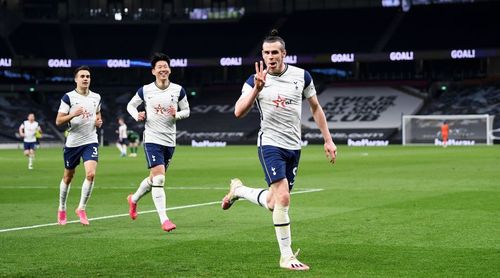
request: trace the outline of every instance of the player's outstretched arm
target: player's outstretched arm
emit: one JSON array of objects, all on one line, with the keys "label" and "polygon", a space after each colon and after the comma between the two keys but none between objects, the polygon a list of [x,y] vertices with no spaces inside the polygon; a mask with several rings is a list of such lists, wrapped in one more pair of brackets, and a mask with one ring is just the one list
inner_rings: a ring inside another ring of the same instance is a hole
[{"label": "player's outstretched arm", "polygon": [[336,158],[337,154],[337,148],[332,139],[324,113],[316,95],[309,98],[308,99],[313,117],[317,125],[321,132],[324,139],[324,148],[325,154],[327,158],[331,163],[335,163]]},{"label": "player's outstretched arm", "polygon": [[254,102],[258,95],[265,85],[267,70],[263,68],[263,63],[261,60],[260,63],[255,62],[255,70],[256,72],[254,76],[254,86],[249,94],[242,95],[238,100],[235,106],[235,110],[234,115],[238,118],[244,117],[250,110],[252,107]]}]

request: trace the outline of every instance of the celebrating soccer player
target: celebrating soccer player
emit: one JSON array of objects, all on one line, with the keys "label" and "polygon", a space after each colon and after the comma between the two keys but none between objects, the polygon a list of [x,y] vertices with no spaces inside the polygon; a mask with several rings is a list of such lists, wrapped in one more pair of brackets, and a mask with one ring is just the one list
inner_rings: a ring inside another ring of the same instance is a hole
[{"label": "celebrating soccer player", "polygon": [[[166,55],[162,53],[155,53],[151,59],[152,73],[157,79],[153,82],[141,87],[127,105],[127,109],[131,116],[137,121],[145,121],[144,142],[144,148],[150,174],[140,183],[139,187],[135,193],[128,196],[129,210],[130,217],[135,220],[137,216],[137,202],[150,191],[152,191],[152,197],[160,219],[163,230],[169,232],[177,227],[167,216],[166,211],[166,197],[164,189],[165,178],[165,174],[174,153],[176,142],[176,121],[189,117],[190,111],[185,91],[180,85],[170,82],[169,77],[171,72],[170,65],[170,58]],[[144,102],[147,111],[138,112],[137,107]]]},{"label": "celebrating soccer player", "polygon": [[76,86],[74,90],[67,93],[62,97],[56,120],[57,127],[68,123],[69,128],[64,148],[64,164],[65,168],[63,177],[60,183],[60,192],[58,218],[59,225],[65,225],[67,221],[66,210],[66,201],[69,191],[71,183],[75,173],[75,169],[80,163],[80,158],[82,158],[85,170],[85,178],[82,185],[80,202],[78,207],[75,212],[83,225],[90,225],[86,213],[86,206],[92,192],[98,159],[98,139],[96,129],[102,127],[102,122],[100,110],[101,104],[101,96],[93,92],[89,89],[91,80],[90,69],[86,66],[81,66],[75,70],[74,75]]},{"label": "celebrating soccer player", "polygon": [[29,113],[27,119],[20,125],[19,130],[19,135],[23,138],[24,146],[24,155],[28,157],[28,169],[33,170],[33,163],[35,156],[35,147],[37,139],[36,136],[37,132],[41,134],[41,129],[38,122],[35,121],[35,117],[34,113]]},{"label": "celebrating soccer player", "polygon": [[290,201],[290,192],[293,186],[299,163],[301,144],[301,118],[302,98],[307,99],[311,109],[313,117],[321,132],[324,139],[324,151],[329,161],[334,164],[336,157],[336,147],[330,134],[324,113],[317,99],[316,92],[311,76],[307,71],[284,63],[284,59],[286,55],[285,42],[278,34],[276,30],[272,30],[269,36],[264,39],[262,46],[262,56],[267,69],[264,69],[262,61],[255,63],[255,74],[250,77],[243,86],[242,93],[235,106],[235,116],[239,118],[244,117],[250,110],[255,102],[261,115],[260,130],[258,134],[258,154],[269,188],[269,190],[245,187],[239,179],[232,179],[229,192],[223,199],[221,207],[225,210],[230,208],[237,199],[244,198],[271,211],[276,234],[281,254],[280,267],[293,270],[308,270],[309,266],[298,261],[291,248],[290,218],[288,213]]}]

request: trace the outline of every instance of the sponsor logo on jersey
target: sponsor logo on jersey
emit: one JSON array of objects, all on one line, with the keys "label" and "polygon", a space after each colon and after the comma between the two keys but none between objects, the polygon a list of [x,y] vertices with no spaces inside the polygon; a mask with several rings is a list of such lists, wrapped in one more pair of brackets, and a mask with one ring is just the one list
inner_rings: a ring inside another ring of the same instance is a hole
[{"label": "sponsor logo on jersey", "polygon": [[163,114],[165,113],[167,109],[163,107],[159,104],[156,106],[152,108],[155,110],[155,114]]},{"label": "sponsor logo on jersey", "polygon": [[273,100],[273,103],[277,106],[275,106],[276,108],[280,107],[284,108],[288,105],[294,104],[293,103],[293,101],[289,99],[287,99],[278,95],[277,99]]}]

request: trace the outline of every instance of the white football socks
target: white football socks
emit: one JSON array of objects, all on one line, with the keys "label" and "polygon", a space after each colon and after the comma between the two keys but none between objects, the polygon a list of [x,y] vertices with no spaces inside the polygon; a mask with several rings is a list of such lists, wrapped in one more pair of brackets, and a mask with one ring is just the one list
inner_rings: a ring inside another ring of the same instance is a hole
[{"label": "white football socks", "polygon": [[140,183],[139,187],[135,193],[133,194],[132,199],[133,202],[136,203],[144,196],[151,191],[151,188],[152,184],[148,176]]},{"label": "white football socks", "polygon": [[244,186],[242,186],[235,189],[235,194],[236,196],[244,198],[253,203],[268,209],[267,198],[267,196],[269,192],[267,189],[260,189],[252,188]]},{"label": "white football socks", "polygon": [[291,246],[291,238],[290,223],[290,219],[288,213],[289,206],[283,206],[279,204],[275,204],[273,212],[273,221],[275,228],[276,236],[278,241],[281,254],[281,257],[289,257],[293,255],[293,252]]},{"label": "white football socks", "polygon": [[164,184],[165,176],[163,175],[158,175],[153,177],[152,184],[152,196],[158,215],[159,215],[161,224],[163,224],[166,220],[170,219],[167,217],[166,210],[166,195],[164,189]]},{"label": "white football socks", "polygon": [[87,203],[90,197],[93,187],[94,182],[93,181],[89,181],[86,179],[84,179],[84,181],[82,185],[81,196],[80,202],[78,208],[80,210],[85,210],[86,208]]},{"label": "white football socks", "polygon": [[60,185],[60,190],[59,207],[59,211],[65,211],[66,209],[66,205],[67,197],[69,193],[70,187],[70,185],[66,185],[63,180],[61,180]]}]

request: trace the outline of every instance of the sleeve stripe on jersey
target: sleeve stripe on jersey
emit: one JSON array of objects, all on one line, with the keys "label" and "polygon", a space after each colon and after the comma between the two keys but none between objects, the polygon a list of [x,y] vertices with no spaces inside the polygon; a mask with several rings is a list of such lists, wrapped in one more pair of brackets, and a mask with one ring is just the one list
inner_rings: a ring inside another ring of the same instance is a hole
[{"label": "sleeve stripe on jersey", "polygon": [[310,84],[312,80],[312,78],[309,72],[308,71],[304,71],[304,81],[305,83],[304,88],[307,88]]},{"label": "sleeve stripe on jersey", "polygon": [[144,102],[144,96],[143,87],[142,87],[138,89],[137,94]]},{"label": "sleeve stripe on jersey", "polygon": [[62,101],[68,105],[71,106],[70,102],[70,98],[69,98],[68,94],[66,94],[62,97]]},{"label": "sleeve stripe on jersey", "polygon": [[185,96],[186,98],[186,93],[184,88],[181,87],[180,93],[178,99],[178,101],[182,100]]},{"label": "sleeve stripe on jersey", "polygon": [[253,74],[247,79],[246,84],[247,84],[251,87],[253,88],[255,84],[254,83],[254,74]]}]

